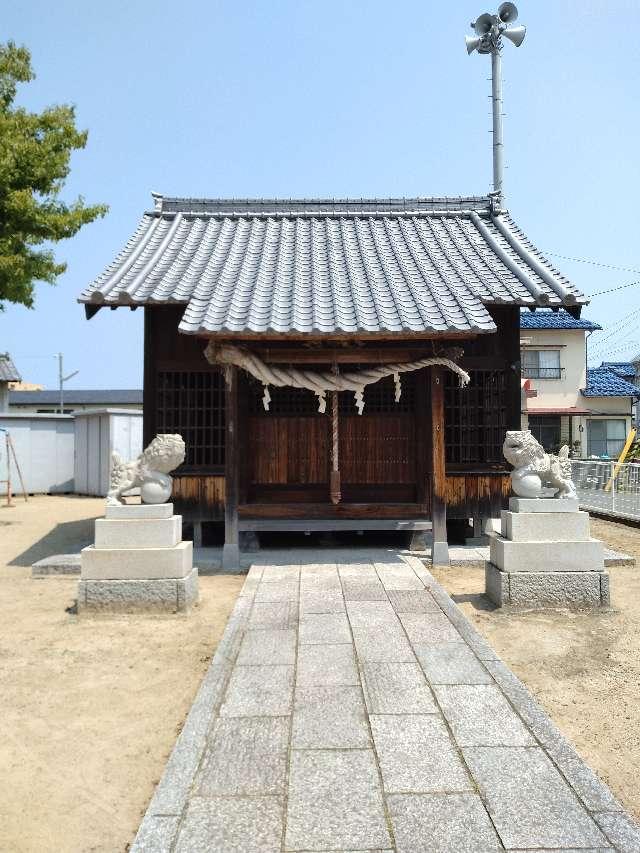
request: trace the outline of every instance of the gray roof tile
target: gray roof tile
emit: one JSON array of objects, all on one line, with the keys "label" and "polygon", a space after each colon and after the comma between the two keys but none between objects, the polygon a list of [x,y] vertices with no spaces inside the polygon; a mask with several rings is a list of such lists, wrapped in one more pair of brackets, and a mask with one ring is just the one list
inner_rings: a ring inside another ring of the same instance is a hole
[{"label": "gray roof tile", "polygon": [[14,382],[21,381],[21,377],[18,372],[9,354],[7,353],[0,353],[0,381],[5,382]]},{"label": "gray roof tile", "polygon": [[187,333],[352,333],[448,331],[493,331],[495,327],[485,305],[506,303],[524,306],[582,304],[588,300],[541,256],[505,212],[492,213],[487,199],[253,200],[156,199],[156,210],[145,214],[132,238],[110,266],[83,292],[79,301],[95,305],[185,304],[180,330]]}]

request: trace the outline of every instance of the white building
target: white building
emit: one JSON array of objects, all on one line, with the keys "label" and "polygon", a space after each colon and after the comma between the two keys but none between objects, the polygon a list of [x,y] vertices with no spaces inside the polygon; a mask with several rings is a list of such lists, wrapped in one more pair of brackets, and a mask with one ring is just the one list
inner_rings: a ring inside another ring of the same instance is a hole
[{"label": "white building", "polygon": [[591,369],[587,368],[587,338],[602,328],[589,320],[575,318],[563,311],[536,310],[521,313],[521,359],[522,377],[527,385],[527,392],[523,397],[523,428],[529,428],[544,447],[552,451],[568,443],[575,458],[618,457],[632,426],[633,406],[640,390],[607,365]]}]

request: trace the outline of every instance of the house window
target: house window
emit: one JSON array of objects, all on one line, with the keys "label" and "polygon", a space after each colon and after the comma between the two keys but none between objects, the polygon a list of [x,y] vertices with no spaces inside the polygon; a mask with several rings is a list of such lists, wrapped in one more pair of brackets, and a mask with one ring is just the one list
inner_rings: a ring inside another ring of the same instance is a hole
[{"label": "house window", "polygon": [[618,458],[624,446],[626,438],[626,421],[622,419],[601,420],[591,419],[587,421],[588,439],[588,456]]},{"label": "house window", "polygon": [[560,415],[538,416],[529,415],[528,422],[531,433],[547,452],[556,452],[560,449],[561,435],[561,419]]},{"label": "house window", "polygon": [[522,351],[522,375],[524,378],[545,379],[560,379],[562,374],[562,369],[560,366],[560,350],[532,350],[526,349]]}]

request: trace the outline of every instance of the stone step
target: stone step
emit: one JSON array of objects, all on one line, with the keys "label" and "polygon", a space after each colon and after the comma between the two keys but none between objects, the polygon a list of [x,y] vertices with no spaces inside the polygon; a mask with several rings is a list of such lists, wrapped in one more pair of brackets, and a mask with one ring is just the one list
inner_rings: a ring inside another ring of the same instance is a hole
[{"label": "stone step", "polygon": [[111,518],[97,519],[95,523],[95,549],[156,548],[173,548],[179,543],[182,537],[182,519],[180,515],[163,518],[155,518],[115,519]]},{"label": "stone step", "polygon": [[81,578],[85,580],[132,580],[166,578],[184,578],[192,569],[192,541],[184,541],[171,548],[137,548],[115,549],[98,549],[91,545],[81,551]]},{"label": "stone step", "polygon": [[507,539],[515,541],[529,541],[533,542],[546,541],[557,542],[586,541],[590,540],[590,532],[589,515],[585,512],[563,513],[544,513],[514,512],[504,509],[501,514],[502,524],[502,535]]},{"label": "stone step", "polygon": [[567,572],[604,571],[604,557],[602,541],[593,539],[586,541],[571,541],[558,543],[549,541],[537,542],[528,542],[510,541],[499,535],[494,535],[490,542],[490,561],[501,570],[509,572]]}]

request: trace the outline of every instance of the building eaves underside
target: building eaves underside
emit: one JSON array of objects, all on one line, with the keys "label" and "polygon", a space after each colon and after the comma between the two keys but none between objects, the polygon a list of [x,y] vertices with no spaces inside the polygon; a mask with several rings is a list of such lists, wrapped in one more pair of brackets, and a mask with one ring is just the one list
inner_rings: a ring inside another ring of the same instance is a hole
[{"label": "building eaves underside", "polygon": [[354,336],[483,334],[497,330],[487,306],[496,305],[562,308],[577,314],[587,299],[533,247],[506,212],[491,211],[486,198],[434,199],[304,200],[250,200],[170,199],[156,197],[156,209],[144,214],[134,234],[116,259],[79,297],[90,315],[101,307],[179,305],[185,308],[179,328],[182,333],[244,337],[272,335]]}]

